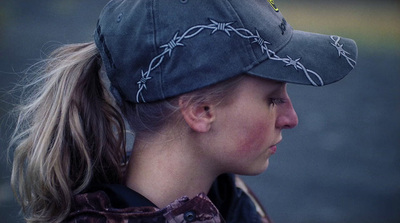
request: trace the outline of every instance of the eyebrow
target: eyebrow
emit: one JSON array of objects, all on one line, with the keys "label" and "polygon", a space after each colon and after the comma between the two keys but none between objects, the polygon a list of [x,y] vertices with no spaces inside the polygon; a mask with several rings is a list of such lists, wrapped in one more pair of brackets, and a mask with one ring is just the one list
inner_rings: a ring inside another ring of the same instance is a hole
[{"label": "eyebrow", "polygon": [[274,94],[279,93],[281,93],[284,89],[287,83],[286,82],[278,81],[273,80],[273,85],[272,83],[270,93]]},{"label": "eyebrow", "polygon": [[271,80],[273,83],[274,86],[275,84],[277,88],[285,87],[284,86],[288,83],[281,81]]}]

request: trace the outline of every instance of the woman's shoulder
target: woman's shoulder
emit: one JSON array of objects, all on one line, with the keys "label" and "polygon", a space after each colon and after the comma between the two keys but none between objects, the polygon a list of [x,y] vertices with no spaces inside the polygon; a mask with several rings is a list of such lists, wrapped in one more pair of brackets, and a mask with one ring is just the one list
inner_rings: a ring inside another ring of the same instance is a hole
[{"label": "woman's shoulder", "polygon": [[140,194],[123,185],[102,185],[94,187],[84,193],[75,196],[72,211],[65,222],[120,222],[126,221],[133,222],[173,222],[177,220],[185,222],[189,222],[194,219],[199,222],[212,219],[216,222],[228,222],[233,223],[237,222],[266,223],[271,222],[264,209],[256,197],[242,180],[238,176],[231,174],[223,174],[217,178],[207,196],[204,194],[200,194],[193,198],[183,197],[178,199],[163,209],[159,208],[146,198]]},{"label": "woman's shoulder", "polygon": [[135,219],[139,222],[143,222],[143,220],[148,220],[151,222],[165,222],[165,218],[163,216],[163,210],[158,209],[158,208],[140,194],[122,185],[99,185],[91,188],[85,192],[74,196],[73,203],[70,214],[66,220],[66,222],[122,222],[128,220],[133,223]]},{"label": "woman's shoulder", "polygon": [[220,215],[219,211],[206,195],[202,193],[190,199],[184,196],[176,200],[163,209],[159,209],[150,201],[140,194],[123,185],[102,185],[95,187],[84,193],[75,196],[71,213],[66,220],[66,222],[125,222],[190,222],[194,221],[199,222],[224,222]]},{"label": "woman's shoulder", "polygon": [[208,196],[216,206],[225,220],[231,223],[270,223],[272,222],[269,217],[263,206],[256,196],[240,177],[234,174],[221,174],[216,180],[213,184]]}]

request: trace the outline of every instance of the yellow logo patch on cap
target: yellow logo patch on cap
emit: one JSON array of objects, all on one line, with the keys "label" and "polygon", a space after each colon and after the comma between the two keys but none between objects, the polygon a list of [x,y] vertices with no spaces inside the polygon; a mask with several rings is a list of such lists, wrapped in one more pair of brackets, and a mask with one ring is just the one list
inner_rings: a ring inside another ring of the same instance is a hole
[{"label": "yellow logo patch on cap", "polygon": [[274,0],[268,0],[270,4],[277,13],[279,10],[276,5],[275,6]]}]

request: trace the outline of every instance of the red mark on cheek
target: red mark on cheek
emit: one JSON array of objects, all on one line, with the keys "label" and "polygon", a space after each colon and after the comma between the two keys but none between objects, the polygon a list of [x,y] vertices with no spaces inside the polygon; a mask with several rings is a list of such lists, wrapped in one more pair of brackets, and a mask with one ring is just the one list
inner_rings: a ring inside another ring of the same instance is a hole
[{"label": "red mark on cheek", "polygon": [[246,154],[264,149],[263,146],[265,146],[266,139],[268,136],[267,126],[264,124],[258,123],[252,126],[248,126],[248,128],[243,128],[240,135],[238,136],[239,144],[239,150],[241,154]]}]

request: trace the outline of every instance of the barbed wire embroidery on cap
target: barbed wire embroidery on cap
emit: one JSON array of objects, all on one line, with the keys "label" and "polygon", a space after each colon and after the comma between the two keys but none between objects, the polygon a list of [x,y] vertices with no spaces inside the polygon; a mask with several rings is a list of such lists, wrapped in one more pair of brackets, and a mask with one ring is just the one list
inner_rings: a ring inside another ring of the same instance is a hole
[{"label": "barbed wire embroidery on cap", "polygon": [[339,57],[343,56],[347,61],[349,65],[353,68],[355,67],[356,63],[356,61],[349,57],[350,53],[349,53],[343,49],[343,44],[341,44],[338,42],[342,39],[338,36],[330,36],[330,38],[335,42],[330,44],[335,47],[338,51]]},{"label": "barbed wire embroidery on cap", "polygon": [[[275,52],[274,52],[270,50],[270,55],[269,59],[273,60],[280,61],[284,62],[286,67],[291,66],[292,66],[297,70],[301,69],[311,84],[315,86],[323,86],[324,84],[323,80],[322,79],[316,72],[306,68],[303,64],[299,62],[301,58],[298,58],[294,60],[289,56],[286,57],[288,58],[282,58],[276,55]],[[319,82],[319,84],[318,84],[311,78],[310,74],[314,75],[317,78]]]},{"label": "barbed wire embroidery on cap", "polygon": [[[152,59],[145,73],[142,69],[140,80],[137,83],[139,88],[136,95],[136,100],[138,104],[141,101],[145,103],[146,101],[143,95],[143,89],[147,90],[147,82],[153,78],[149,74],[163,62],[165,55],[171,56],[173,50],[177,47],[182,47],[186,46],[181,42],[185,39],[193,38],[205,29],[212,30],[211,35],[218,31],[221,31],[225,33],[230,37],[231,33],[235,33],[242,38],[249,39],[253,39],[252,43],[257,43],[260,47],[263,54],[267,53],[269,59],[277,61],[282,61],[287,66],[292,65],[296,70],[301,69],[312,85],[319,86],[325,85],[324,84],[321,77],[315,72],[306,68],[304,65],[299,62],[300,58],[295,60],[293,60],[288,56],[284,58],[279,57],[276,53],[267,47],[272,44],[262,38],[257,30],[255,35],[247,29],[243,28],[236,28],[231,25],[235,22],[225,22],[223,23],[210,19],[211,24],[205,25],[197,25],[192,27],[187,30],[180,36],[178,31],[169,42],[159,47],[165,50],[160,54]],[[318,84],[310,77],[310,73],[318,78],[320,83]]]}]

